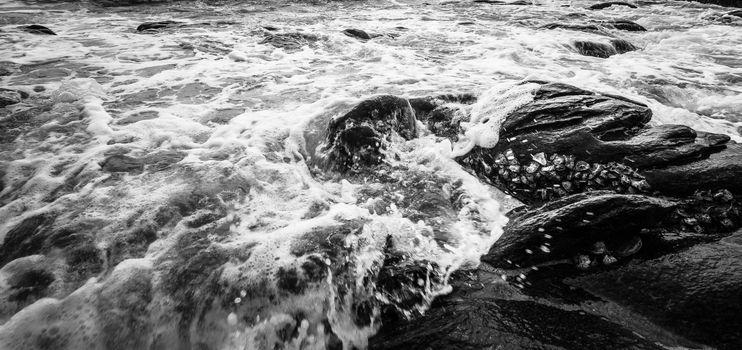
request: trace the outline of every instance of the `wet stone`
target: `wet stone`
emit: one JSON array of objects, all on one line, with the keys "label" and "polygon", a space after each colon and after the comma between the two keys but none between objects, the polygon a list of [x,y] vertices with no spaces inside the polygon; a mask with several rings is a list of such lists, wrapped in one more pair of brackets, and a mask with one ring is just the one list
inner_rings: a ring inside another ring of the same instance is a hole
[{"label": "wet stone", "polygon": [[631,8],[637,8],[637,6],[626,2],[614,1],[610,1],[612,2],[605,2],[592,5],[588,7],[589,9],[594,10],[598,10],[608,8],[614,6],[623,6]]},{"label": "wet stone", "polygon": [[365,40],[369,40],[373,37],[366,32],[362,30],[358,29],[345,29],[343,32],[345,35],[356,38]]},{"label": "wet stone", "polygon": [[40,25],[30,25],[26,26],[23,26],[19,28],[24,31],[32,34],[47,35],[56,35],[56,33],[52,31],[52,30],[44,26]]}]

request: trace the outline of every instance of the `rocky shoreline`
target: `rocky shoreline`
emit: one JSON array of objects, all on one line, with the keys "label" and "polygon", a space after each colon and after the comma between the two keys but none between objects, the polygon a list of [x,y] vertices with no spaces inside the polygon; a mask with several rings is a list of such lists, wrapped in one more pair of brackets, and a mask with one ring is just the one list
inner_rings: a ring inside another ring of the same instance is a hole
[{"label": "rocky shoreline", "polygon": [[[652,113],[646,106],[622,97],[588,91],[564,84],[539,81],[533,100],[506,115],[496,147],[476,147],[457,161],[485,181],[525,203],[507,214],[511,220],[478,269],[459,272],[454,278],[454,292],[438,300],[424,316],[409,321],[391,316],[371,342],[371,348],[383,349],[470,348],[569,348],[604,349],[635,348],[658,349],[664,346],[710,346],[720,349],[734,349],[742,345],[739,295],[742,290],[738,270],[742,265],[740,183],[734,179],[742,176],[742,147],[724,135],[701,132],[679,125],[648,126]],[[391,154],[393,140],[415,138],[417,120],[441,138],[456,142],[462,126],[470,117],[460,115],[476,100],[469,95],[408,99],[384,95],[364,102],[330,124],[321,168],[351,174],[373,173]]]}]

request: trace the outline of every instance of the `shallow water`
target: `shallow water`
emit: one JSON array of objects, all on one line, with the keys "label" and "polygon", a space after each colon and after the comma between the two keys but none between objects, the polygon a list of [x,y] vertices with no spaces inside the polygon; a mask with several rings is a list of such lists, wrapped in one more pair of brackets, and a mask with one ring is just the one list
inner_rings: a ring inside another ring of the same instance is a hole
[{"label": "shallow water", "polygon": [[[529,6],[460,2],[391,1],[310,3],[250,1],[209,3],[186,2],[113,8],[81,2],[41,3],[4,2],[0,7],[0,62],[14,74],[0,77],[3,87],[27,90],[45,87],[20,104],[9,106],[1,117],[31,116],[31,121],[18,129],[23,136],[0,146],[4,187],[0,193],[0,238],[24,220],[49,212],[54,226],[87,237],[86,247],[101,257],[81,274],[68,256],[55,251],[40,251],[7,264],[0,271],[0,294],[10,293],[11,277],[34,265],[54,276],[55,281],[37,303],[0,305],[0,338],[6,348],[31,348],[45,341],[59,348],[111,348],[114,340],[131,348],[152,347],[261,348],[280,343],[287,348],[323,348],[337,342],[362,347],[376,329],[385,304],[410,318],[423,311],[435,296],[447,292],[448,274],[463,266],[474,266],[498,237],[506,220],[502,212],[515,203],[465,171],[450,158],[451,147],[424,131],[418,139],[397,144],[401,159],[392,162],[389,180],[315,177],[307,165],[328,121],[367,97],[382,93],[408,97],[470,92],[480,96],[495,85],[527,78],[560,81],[584,88],[625,96],[650,105],[654,123],[677,123],[742,139],[742,18],[720,21],[724,8],[684,2],[643,3],[637,10],[621,7],[592,12],[587,1],[536,1]],[[396,266],[424,269],[417,280],[401,288],[417,296],[412,307],[376,285],[390,252],[406,259]],[[426,181],[439,191],[454,213],[442,222],[427,218],[412,220],[393,204],[427,193]],[[599,34],[539,27],[549,23],[582,23],[616,19],[632,20],[647,28],[648,32],[605,31]],[[574,40],[605,41],[615,37],[625,39],[641,49],[605,59],[578,55]],[[114,154],[151,159],[140,171],[110,172],[103,161]],[[294,48],[278,48],[262,41],[270,32],[312,34]],[[128,339],[111,340],[110,332],[132,313],[148,332],[130,332]],[[182,27],[137,33],[139,23],[162,20],[180,20]],[[285,285],[289,273],[305,279],[307,262],[324,272],[306,285]],[[17,28],[29,24],[42,24],[57,32],[56,36],[32,35]],[[341,33],[353,27],[381,35],[365,42]],[[334,231],[340,239],[329,249],[312,236],[328,242]],[[378,211],[376,198],[399,198]],[[149,286],[144,296],[135,293],[139,282]],[[147,301],[142,311],[131,295]]]}]

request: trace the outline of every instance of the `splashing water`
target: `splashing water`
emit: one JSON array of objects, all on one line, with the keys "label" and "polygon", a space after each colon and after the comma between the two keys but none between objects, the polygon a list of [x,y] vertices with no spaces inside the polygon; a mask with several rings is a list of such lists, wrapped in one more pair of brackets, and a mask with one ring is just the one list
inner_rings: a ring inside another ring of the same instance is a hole
[{"label": "splashing water", "polygon": [[[3,108],[0,156],[0,239],[30,234],[40,241],[4,255],[0,275],[0,349],[28,349],[46,346],[57,349],[104,348],[314,349],[364,347],[385,316],[414,317],[424,312],[434,298],[449,291],[448,279],[455,270],[474,266],[499,236],[505,223],[502,196],[450,159],[476,146],[493,147],[504,115],[533,98],[533,84],[513,85],[528,77],[558,81],[638,100],[652,107],[655,123],[678,123],[740,139],[742,58],[740,20],[722,24],[719,7],[672,1],[630,9],[586,10],[588,1],[536,2],[529,6],[496,6],[463,2],[382,1],[314,4],[285,2],[183,2],[108,8],[85,2],[25,3],[9,1],[0,5],[0,65],[2,86],[30,93],[28,100]],[[384,174],[369,174],[367,179],[320,179],[312,175],[307,164],[310,145],[319,143],[329,120],[372,95],[427,96],[470,91],[478,95],[462,142],[453,146],[423,131],[414,141],[397,140]],[[641,49],[605,59],[576,54],[575,40],[603,41],[615,37],[626,39]],[[545,30],[541,26],[554,22],[578,23],[630,19],[648,28],[647,32]],[[35,296],[11,299],[24,275],[51,283]],[[32,35],[18,27],[38,23],[55,30],[56,36]],[[138,32],[141,22],[178,20],[171,28]],[[380,36],[360,41],[341,32],[355,27]],[[290,35],[267,40],[277,33]]]}]

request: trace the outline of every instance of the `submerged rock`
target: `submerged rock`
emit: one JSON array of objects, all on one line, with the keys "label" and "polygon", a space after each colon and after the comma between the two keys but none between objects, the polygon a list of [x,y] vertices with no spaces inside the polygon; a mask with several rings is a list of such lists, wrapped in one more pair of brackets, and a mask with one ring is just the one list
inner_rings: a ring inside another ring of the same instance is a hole
[{"label": "submerged rock", "polygon": [[415,115],[408,100],[390,95],[384,95],[363,101],[346,114],[332,120],[329,125],[325,145],[320,150],[323,154],[321,167],[342,171],[376,165],[382,162],[385,156],[384,152],[393,137],[401,137],[407,140],[416,137],[416,128]]},{"label": "submerged rock", "polygon": [[354,37],[360,39],[368,40],[372,38],[373,37],[366,32],[362,30],[358,29],[346,29],[342,32],[347,36]]},{"label": "submerged rock", "polygon": [[136,29],[138,32],[149,31],[155,31],[160,29],[171,28],[182,24],[182,22],[175,21],[171,20],[165,20],[167,21],[150,22],[146,22],[139,25]]},{"label": "submerged rock", "polygon": [[603,25],[611,27],[618,30],[631,31],[646,31],[646,28],[634,22],[626,20],[614,20],[610,21],[601,22]]},{"label": "submerged rock", "polygon": [[29,33],[35,34],[46,35],[58,35],[50,29],[44,26],[40,25],[27,25],[29,26],[24,26],[20,27],[20,29]]},{"label": "submerged rock", "polygon": [[0,89],[0,108],[15,104],[20,103],[22,99],[22,97],[20,93],[16,91],[5,89]]},{"label": "submerged rock", "polygon": [[632,44],[622,39],[613,39],[608,43],[609,44],[589,41],[575,41],[574,44],[575,49],[582,55],[603,58],[607,58],[614,55],[638,50],[638,48]]},{"label": "submerged rock", "polygon": [[269,44],[275,47],[291,50],[298,50],[303,46],[312,44],[319,40],[317,36],[309,34],[300,33],[296,32],[297,33],[290,33],[268,34],[259,44]]},{"label": "submerged rock", "polygon": [[592,5],[588,7],[589,9],[593,10],[597,10],[606,8],[614,6],[625,6],[631,8],[636,8],[638,7],[634,5],[626,2],[614,1],[610,1],[612,2],[605,2]]}]

